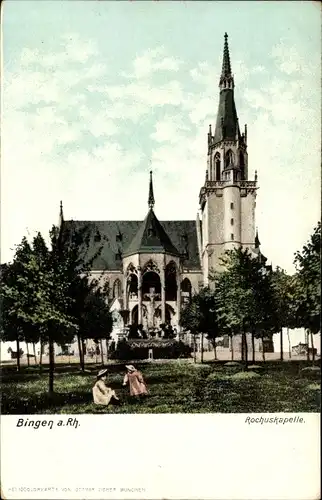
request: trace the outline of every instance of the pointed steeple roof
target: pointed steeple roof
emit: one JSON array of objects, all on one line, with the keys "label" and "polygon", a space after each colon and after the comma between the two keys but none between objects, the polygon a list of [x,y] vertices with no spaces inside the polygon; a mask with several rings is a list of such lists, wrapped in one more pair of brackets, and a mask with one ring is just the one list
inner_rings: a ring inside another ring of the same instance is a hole
[{"label": "pointed steeple roof", "polygon": [[258,228],[256,228],[255,243],[255,248],[259,248],[260,247],[260,243],[258,235]]},{"label": "pointed steeple roof", "polygon": [[222,80],[226,78],[232,78],[231,66],[228,42],[228,37],[227,33],[225,33],[224,38],[224,49],[223,54],[222,71],[220,81],[220,84]]},{"label": "pointed steeple roof", "polygon": [[61,200],[60,203],[59,218],[58,225],[59,229],[63,224],[64,220],[63,209],[63,204]]},{"label": "pointed steeple roof", "polygon": [[231,68],[227,33],[225,33],[222,68],[219,84],[220,89],[220,93],[216,124],[214,136],[214,143],[217,143],[223,140],[234,140],[241,137],[238,121],[237,113],[234,98],[234,80]]},{"label": "pointed steeple roof", "polygon": [[153,209],[155,202],[153,191],[152,172],[150,172],[149,195],[148,201],[149,209],[148,213],[130,244],[123,254],[123,256],[127,256],[139,253],[166,253],[177,256],[181,254],[172,243],[170,238],[154,213]]},{"label": "pointed steeple roof", "polygon": [[153,188],[153,186],[152,171],[150,171],[150,177],[149,192],[148,205],[150,209],[153,209],[155,202]]}]

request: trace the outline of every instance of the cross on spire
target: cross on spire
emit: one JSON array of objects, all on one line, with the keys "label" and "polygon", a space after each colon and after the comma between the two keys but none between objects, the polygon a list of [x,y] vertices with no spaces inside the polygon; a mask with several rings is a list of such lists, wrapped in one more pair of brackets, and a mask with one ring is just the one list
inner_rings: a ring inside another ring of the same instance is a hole
[{"label": "cross on spire", "polygon": [[153,186],[152,171],[150,171],[150,175],[149,190],[148,205],[150,209],[153,209],[155,202],[153,188]]}]

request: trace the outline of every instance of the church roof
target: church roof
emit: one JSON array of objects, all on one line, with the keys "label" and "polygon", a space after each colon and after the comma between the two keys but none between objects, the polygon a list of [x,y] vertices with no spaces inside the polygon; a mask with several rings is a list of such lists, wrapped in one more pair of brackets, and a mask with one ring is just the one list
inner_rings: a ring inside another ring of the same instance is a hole
[{"label": "church roof", "polygon": [[[77,229],[88,227],[90,234],[90,243],[88,251],[88,257],[91,258],[103,244],[103,248],[101,254],[93,261],[92,270],[102,270],[121,271],[123,267],[122,262],[123,253],[128,249],[139,230],[142,226],[142,221],[134,221],[128,220],[119,221],[64,221],[65,228],[71,225]],[[173,221],[159,221],[160,226],[161,225],[177,253],[183,256],[183,268],[200,270],[200,264],[196,226],[196,221],[192,220],[175,220]]]},{"label": "church roof", "polygon": [[234,94],[232,89],[223,89],[220,93],[216,124],[214,138],[214,143],[217,143],[224,139],[229,140],[235,140],[236,136],[236,132],[238,131],[238,135],[240,138],[240,133],[236,108],[234,98]]},{"label": "church roof", "polygon": [[136,234],[128,247],[125,249],[124,256],[140,253],[166,253],[179,256],[179,252],[172,243],[170,238],[157,218],[152,207],[151,207],[145,219],[140,226]]}]

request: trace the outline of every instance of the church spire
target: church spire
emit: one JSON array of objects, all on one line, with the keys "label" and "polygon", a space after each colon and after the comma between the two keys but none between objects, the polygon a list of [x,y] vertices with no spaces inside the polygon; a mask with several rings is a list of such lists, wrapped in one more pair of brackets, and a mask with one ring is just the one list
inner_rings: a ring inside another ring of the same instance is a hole
[{"label": "church spire", "polygon": [[226,32],[225,34],[222,69],[219,85],[220,91],[219,101],[215,131],[213,143],[215,145],[224,140],[235,141],[241,137],[234,98],[234,79],[232,74],[228,42],[228,36]]},{"label": "church spire", "polygon": [[228,36],[225,32],[224,39],[223,61],[222,64],[222,72],[220,77],[219,86],[221,90],[224,89],[230,88],[230,89],[234,88],[234,81],[231,69],[231,65],[230,58],[228,42]]},{"label": "church spire", "polygon": [[153,188],[153,186],[152,171],[150,171],[150,175],[149,192],[148,205],[150,209],[153,209],[155,202]]}]

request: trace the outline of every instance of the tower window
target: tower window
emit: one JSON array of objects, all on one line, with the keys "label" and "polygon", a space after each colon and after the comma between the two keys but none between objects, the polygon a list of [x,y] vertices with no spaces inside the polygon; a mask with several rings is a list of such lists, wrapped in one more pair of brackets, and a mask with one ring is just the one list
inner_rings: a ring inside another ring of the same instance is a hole
[{"label": "tower window", "polygon": [[233,209],[234,209],[234,203],[230,203],[230,208]]},{"label": "tower window", "polygon": [[230,223],[231,221],[231,225],[234,225],[234,219],[232,217]]},{"label": "tower window", "polygon": [[220,155],[217,153],[215,156],[215,172],[216,180],[219,181],[221,176],[220,167]]},{"label": "tower window", "polygon": [[231,234],[231,239],[233,242],[234,238],[234,234]]},{"label": "tower window", "polygon": [[121,261],[122,259],[122,255],[120,251],[118,251],[115,255],[115,260],[117,261]]},{"label": "tower window", "polygon": [[225,159],[225,164],[226,168],[228,167],[232,167],[234,164],[234,155],[232,150],[230,149],[226,152]]}]

